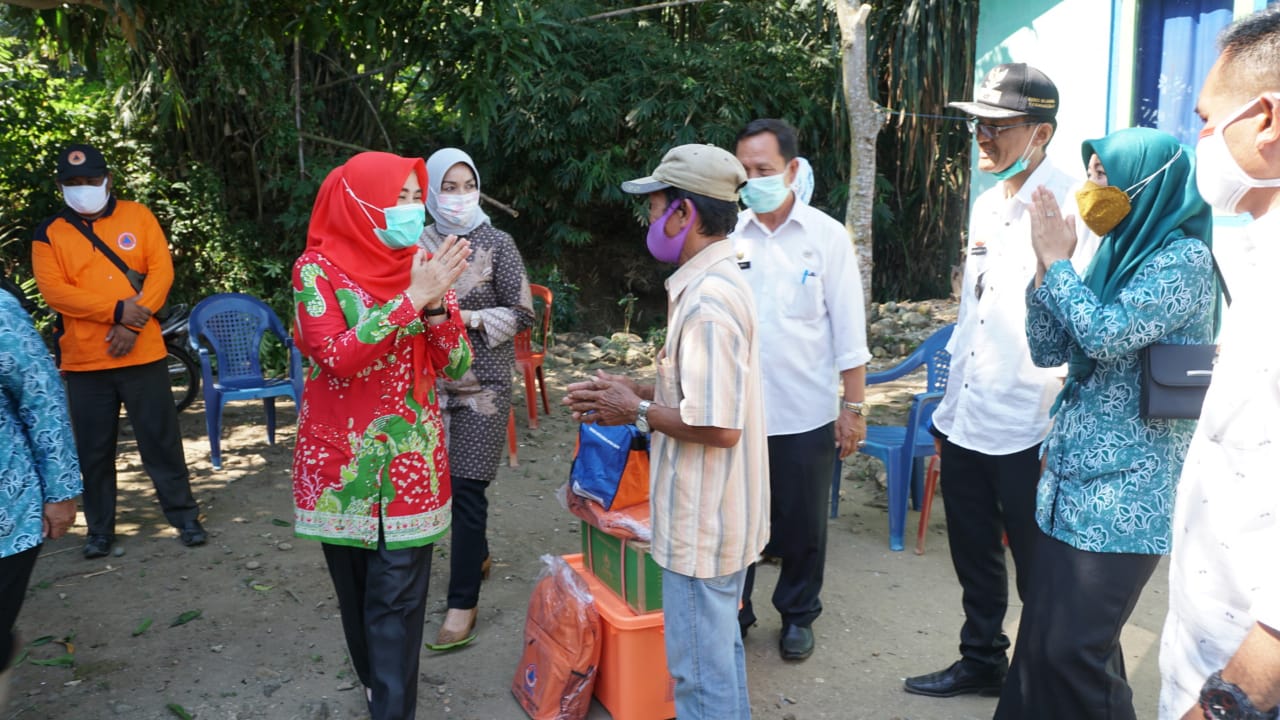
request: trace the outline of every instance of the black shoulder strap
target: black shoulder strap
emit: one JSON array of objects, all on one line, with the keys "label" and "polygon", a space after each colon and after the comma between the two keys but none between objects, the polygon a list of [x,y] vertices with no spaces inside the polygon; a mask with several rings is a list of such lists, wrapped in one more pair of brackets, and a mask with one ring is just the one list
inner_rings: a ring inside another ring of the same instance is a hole
[{"label": "black shoulder strap", "polygon": [[1231,304],[1232,300],[1227,284],[1211,248],[1210,252],[1215,274],[1219,282],[1225,300],[1228,306]]},{"label": "black shoulder strap", "polygon": [[61,215],[68,223],[83,235],[109,260],[123,273],[129,273],[130,269],[120,257],[94,233],[91,227],[77,214],[69,209]]}]

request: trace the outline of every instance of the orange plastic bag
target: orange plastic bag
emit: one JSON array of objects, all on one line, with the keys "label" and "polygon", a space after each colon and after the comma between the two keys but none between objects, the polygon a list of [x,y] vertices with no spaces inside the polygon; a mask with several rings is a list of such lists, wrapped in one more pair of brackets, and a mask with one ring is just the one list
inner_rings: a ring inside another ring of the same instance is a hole
[{"label": "orange plastic bag", "polygon": [[559,557],[544,555],[542,559],[544,565],[529,602],[524,633],[524,649],[513,679],[512,692],[519,703],[533,720],[582,720],[588,713],[597,675],[601,649],[601,624],[592,595],[573,569]]}]

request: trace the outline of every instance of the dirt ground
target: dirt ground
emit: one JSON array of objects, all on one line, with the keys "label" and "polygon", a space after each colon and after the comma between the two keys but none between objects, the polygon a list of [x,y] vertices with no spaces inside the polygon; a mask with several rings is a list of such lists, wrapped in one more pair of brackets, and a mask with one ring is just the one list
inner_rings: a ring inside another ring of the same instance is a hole
[{"label": "dirt ground", "polygon": [[[211,539],[204,548],[184,549],[162,519],[130,438],[124,437],[118,526],[120,555],[93,561],[82,560],[83,526],[44,547],[18,627],[28,642],[27,658],[14,672],[14,693],[0,720],[160,718],[310,720],[365,718],[364,703],[347,660],[335,599],[318,544],[292,537],[290,458],[294,438],[293,409],[283,402],[276,446],[268,446],[260,406],[250,403],[229,406],[224,431],[224,471],[211,469],[200,401],[181,416],[194,486]],[[831,521],[822,617],[815,624],[817,650],[806,663],[784,663],[777,654],[778,616],[767,609],[777,568],[763,565],[755,590],[761,621],[746,641],[754,717],[775,720],[989,718],[996,702],[989,698],[930,699],[902,693],[902,677],[943,668],[955,659],[960,612],[959,590],[950,566],[940,501],[929,523],[927,553],[912,553],[919,513],[909,514],[907,552],[889,552],[884,495],[874,477],[876,462],[861,458],[846,466],[840,517]],[[541,555],[577,552],[577,520],[559,506],[553,492],[567,476],[575,428],[567,414],[555,406],[535,431],[520,417],[519,467],[502,467],[490,491],[493,574],[483,587],[476,643],[447,656],[422,651],[418,718],[503,719],[525,718],[509,690],[520,651],[525,608]],[[1125,650],[1140,718],[1154,718],[1158,686],[1158,635],[1166,608],[1165,574],[1163,562],[1124,633]],[[436,547],[425,637],[432,638],[444,613],[448,543]],[[876,386],[869,395],[875,410],[899,405],[910,385]],[[566,368],[547,373],[553,404],[581,370]],[[597,702],[590,720],[610,717]],[[1008,624],[1011,635],[1016,624],[1016,604]]]}]

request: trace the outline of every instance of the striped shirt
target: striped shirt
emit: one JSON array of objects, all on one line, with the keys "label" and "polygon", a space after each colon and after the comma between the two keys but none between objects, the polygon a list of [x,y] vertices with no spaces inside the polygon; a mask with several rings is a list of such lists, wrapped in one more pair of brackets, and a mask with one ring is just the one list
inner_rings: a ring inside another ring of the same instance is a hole
[{"label": "striped shirt", "polygon": [[651,463],[652,557],[661,567],[687,577],[712,578],[740,571],[756,560],[768,538],[769,480],[756,314],[751,292],[735,261],[732,243],[718,240],[702,250],[668,278],[668,326],[665,346],[658,357],[654,404],[678,409],[686,425],[742,430],[741,439],[730,449],[677,440],[658,432],[653,435]]}]

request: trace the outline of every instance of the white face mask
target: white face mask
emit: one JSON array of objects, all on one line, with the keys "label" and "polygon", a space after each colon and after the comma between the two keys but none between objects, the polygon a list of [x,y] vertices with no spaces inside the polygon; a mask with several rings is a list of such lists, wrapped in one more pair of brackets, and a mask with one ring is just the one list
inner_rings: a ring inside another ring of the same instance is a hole
[{"label": "white face mask", "polygon": [[459,194],[438,194],[437,199],[438,211],[456,225],[463,226],[468,226],[479,206],[480,194],[478,190],[469,193]]},{"label": "white face mask", "polygon": [[1210,133],[1201,135],[1196,147],[1196,183],[1201,196],[1215,209],[1228,214],[1236,214],[1239,203],[1251,189],[1280,187],[1280,178],[1260,179],[1249,176],[1239,165],[1230,152],[1223,135],[1224,129],[1239,118],[1242,114],[1259,101],[1255,98],[1242,106],[1216,125]]},{"label": "white face mask", "polygon": [[100,185],[74,185],[61,187],[65,203],[73,210],[82,215],[93,215],[102,211],[107,204],[109,195],[106,180]]}]

